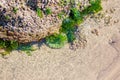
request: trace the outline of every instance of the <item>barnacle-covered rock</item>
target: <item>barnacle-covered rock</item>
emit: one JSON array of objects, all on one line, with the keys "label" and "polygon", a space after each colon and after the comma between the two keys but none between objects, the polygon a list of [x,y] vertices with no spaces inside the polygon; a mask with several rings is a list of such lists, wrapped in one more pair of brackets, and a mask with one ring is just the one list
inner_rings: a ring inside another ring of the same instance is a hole
[{"label": "barnacle-covered rock", "polygon": [[[21,43],[24,43],[33,41],[37,41],[45,37],[54,33],[57,33],[59,31],[62,21],[63,20],[58,18],[58,14],[62,11],[66,12],[65,13],[65,14],[69,14],[69,10],[71,5],[70,5],[71,3],[75,6],[79,8],[82,8],[84,6],[89,5],[89,0],[0,0],[0,38],[7,40],[13,40],[17,41]],[[46,9],[47,8],[51,9],[52,14],[48,15],[46,15],[44,14]],[[37,9],[38,7],[41,11],[42,9],[42,13],[38,13],[44,15],[41,17],[40,18],[37,14]],[[61,2],[62,1],[64,2]],[[71,2],[72,1],[74,2]],[[67,4],[64,4],[65,3]]]}]

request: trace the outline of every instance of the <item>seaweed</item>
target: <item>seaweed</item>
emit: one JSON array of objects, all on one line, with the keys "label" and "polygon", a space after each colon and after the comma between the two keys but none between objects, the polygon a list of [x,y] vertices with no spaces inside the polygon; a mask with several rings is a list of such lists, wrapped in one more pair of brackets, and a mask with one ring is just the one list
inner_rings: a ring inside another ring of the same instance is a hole
[{"label": "seaweed", "polygon": [[5,48],[5,40],[4,42],[1,38],[0,40],[0,48]]},{"label": "seaweed", "polygon": [[29,44],[20,44],[18,48],[18,50],[23,51],[29,56],[31,56],[31,52],[36,50],[31,46],[33,45]]},{"label": "seaweed", "polygon": [[17,7],[13,7],[13,12],[16,14],[18,10],[18,8]]},{"label": "seaweed", "polygon": [[18,50],[26,52],[26,54],[31,55],[31,51],[32,51],[36,50],[29,44],[20,44],[16,41],[9,41],[1,39],[0,40],[0,49],[4,49],[5,51],[6,52],[2,53],[3,56],[8,54],[12,51],[14,50]]},{"label": "seaweed", "polygon": [[75,21],[76,25],[78,25],[83,22],[83,17],[79,10],[76,8],[71,8],[70,11],[69,17]]},{"label": "seaweed", "polygon": [[90,3],[91,5],[85,8],[81,13],[84,15],[86,15],[96,13],[100,11],[101,9],[102,11],[101,0],[90,0]]},{"label": "seaweed", "polygon": [[[63,20],[62,25],[60,31],[60,33],[64,33],[67,37],[68,42],[70,42],[70,43],[74,41],[76,38],[75,32],[76,30],[75,26],[76,26],[82,23],[84,18],[84,16],[89,15],[92,13],[96,13],[101,10],[102,10],[101,4],[101,0],[90,0],[90,3],[91,5],[85,8],[82,12],[78,9],[75,7],[71,6],[69,17],[68,17],[64,19]],[[56,47],[56,43],[61,43],[62,42],[60,38],[63,38],[58,36],[61,34],[56,34],[58,35],[53,35],[46,38],[47,44],[51,47],[57,48],[59,45],[61,48],[61,44],[57,44],[57,45]],[[66,5],[68,3],[66,2],[65,4],[63,0],[61,1],[62,5]],[[62,15],[62,13],[58,15],[60,19],[61,18],[62,18],[63,13]],[[73,6],[74,1],[71,3]],[[59,41],[58,39],[59,37]],[[52,42],[52,46],[51,44]]]},{"label": "seaweed", "polygon": [[66,33],[69,31],[74,31],[74,29],[75,21],[69,18],[65,18],[67,19],[64,19],[62,23],[61,30],[59,31]]},{"label": "seaweed", "polygon": [[5,41],[6,50],[9,51],[10,51],[14,50],[18,48],[18,42],[16,41]]},{"label": "seaweed", "polygon": [[2,54],[4,55],[8,54],[12,51],[17,49],[19,44],[17,41],[9,41],[1,39],[0,40],[0,48],[5,50],[6,52]]},{"label": "seaweed", "polygon": [[58,34],[56,34],[46,37],[46,43],[49,47],[54,48],[62,48],[67,42],[67,38],[66,34],[62,33]]},{"label": "seaweed", "polygon": [[37,8],[36,12],[38,16],[38,17],[42,18],[43,17],[43,13],[41,9],[39,8]]},{"label": "seaweed", "polygon": [[9,21],[10,20],[10,16],[9,15],[5,15],[4,17],[6,21]]},{"label": "seaweed", "polygon": [[[54,48],[62,48],[67,42],[71,43],[72,42],[76,39],[76,34],[75,36],[76,27],[74,26],[77,26],[83,22],[85,16],[88,15],[96,13],[100,11],[101,9],[102,11],[101,0],[90,0],[90,6],[86,7],[85,7],[83,11],[81,11],[77,8],[73,6],[74,4],[74,0],[66,0],[68,1],[61,0],[61,2],[60,2],[62,6],[68,5],[70,2],[71,6],[71,7],[69,15],[67,18],[64,18],[65,13],[64,12],[60,12],[58,15],[58,18],[61,18],[59,19],[63,18],[62,24],[60,29],[59,34],[56,34],[56,33],[52,35],[46,37],[45,40],[46,38],[46,43],[49,47]],[[7,54],[13,50],[19,49],[18,50],[24,51],[29,55],[31,55],[31,51],[32,51],[36,50],[29,44],[20,44],[16,41],[9,41],[1,39],[0,40],[0,49],[4,49],[7,51],[3,54]],[[32,7],[36,6],[35,10],[36,10],[37,15],[41,18],[43,17],[43,11],[35,5],[31,5]],[[51,14],[52,12],[50,8],[46,8],[45,13],[47,15]],[[9,18],[11,17],[7,15],[5,16],[1,15],[7,20],[11,19]],[[13,8],[13,12],[16,13],[18,9],[17,8]],[[34,2],[37,4],[37,1]],[[2,17],[0,20],[2,21]],[[31,1],[33,0],[28,0]]]},{"label": "seaweed", "polygon": [[46,8],[45,13],[47,15],[53,14],[52,13],[52,12],[50,8]]},{"label": "seaweed", "polygon": [[60,32],[62,32],[66,34],[67,36],[68,42],[73,42],[75,40],[75,36],[74,31],[75,33],[75,26],[74,28],[75,24],[75,21],[69,18],[67,18],[63,20]]}]

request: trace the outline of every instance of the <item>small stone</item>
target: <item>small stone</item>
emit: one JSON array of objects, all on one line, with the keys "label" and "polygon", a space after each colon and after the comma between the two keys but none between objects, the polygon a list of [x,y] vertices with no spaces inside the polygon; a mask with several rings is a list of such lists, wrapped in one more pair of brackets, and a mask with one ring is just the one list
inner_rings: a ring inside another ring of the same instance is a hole
[{"label": "small stone", "polygon": [[98,30],[96,29],[94,29],[90,32],[92,33],[98,36],[99,36]]}]

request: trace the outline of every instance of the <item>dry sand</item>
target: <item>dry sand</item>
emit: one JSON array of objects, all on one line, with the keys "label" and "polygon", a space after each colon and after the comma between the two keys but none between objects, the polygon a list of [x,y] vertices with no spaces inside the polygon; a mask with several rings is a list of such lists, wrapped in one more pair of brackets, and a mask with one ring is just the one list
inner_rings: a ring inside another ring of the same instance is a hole
[{"label": "dry sand", "polygon": [[[88,27],[86,38],[87,36],[87,44],[85,48],[83,49],[80,48],[75,51],[69,49],[69,45],[66,45],[64,48],[60,49],[51,49],[47,47],[43,44],[40,48],[32,53],[32,56],[28,56],[25,54],[15,51],[14,51],[9,55],[6,57],[7,59],[0,57],[0,80],[120,80],[120,21],[119,23],[120,18],[119,13],[120,15],[120,0],[104,0],[106,1],[102,1],[103,9],[102,13],[105,13],[105,18],[101,18],[104,19],[100,21],[92,19],[90,19],[86,20],[83,24],[87,29]],[[92,29],[96,29],[98,30],[97,35],[95,34],[90,33]],[[109,24],[109,19],[110,17],[110,22]],[[108,20],[107,22],[103,20]],[[107,23],[108,23],[108,24],[104,24]]]}]

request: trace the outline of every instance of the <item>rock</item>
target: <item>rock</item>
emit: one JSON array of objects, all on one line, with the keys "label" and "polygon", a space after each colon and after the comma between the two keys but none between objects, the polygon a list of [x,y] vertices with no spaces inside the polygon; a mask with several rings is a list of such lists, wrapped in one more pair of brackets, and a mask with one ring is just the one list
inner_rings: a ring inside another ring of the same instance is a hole
[{"label": "rock", "polygon": [[[59,13],[65,9],[64,7],[66,7],[68,8],[69,6],[69,4],[63,7],[59,5],[60,0],[0,0],[0,38],[8,40],[15,40],[21,43],[24,43],[33,41],[37,41],[45,37],[54,33],[57,33],[59,31],[62,21],[61,19],[58,19],[58,13]],[[50,8],[52,12],[52,14],[48,15],[43,14],[43,17],[41,18],[37,15],[36,10],[38,8],[40,8],[43,12],[44,14],[44,11],[46,8]],[[80,1],[75,4],[77,4],[81,2],[82,6],[84,4],[82,3],[90,0],[86,0],[84,1],[80,0]],[[85,4],[86,6],[86,3]]]}]

